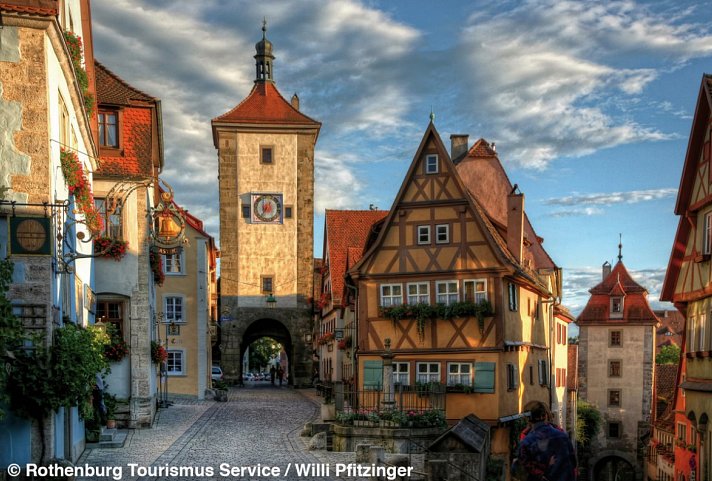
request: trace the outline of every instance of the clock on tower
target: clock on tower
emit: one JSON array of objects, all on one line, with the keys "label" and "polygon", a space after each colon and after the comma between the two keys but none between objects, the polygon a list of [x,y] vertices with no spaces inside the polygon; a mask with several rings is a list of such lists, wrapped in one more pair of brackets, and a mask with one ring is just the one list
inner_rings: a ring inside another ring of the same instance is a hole
[{"label": "clock on tower", "polygon": [[252,194],[252,223],[282,223],[282,194]]}]

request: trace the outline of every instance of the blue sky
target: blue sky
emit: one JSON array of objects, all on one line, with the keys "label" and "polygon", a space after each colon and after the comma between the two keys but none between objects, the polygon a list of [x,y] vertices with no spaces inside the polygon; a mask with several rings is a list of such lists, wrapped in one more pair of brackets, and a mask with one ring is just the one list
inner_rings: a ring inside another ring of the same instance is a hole
[{"label": "blue sky", "polygon": [[447,146],[452,133],[470,134],[470,144],[481,137],[494,142],[510,178],[526,196],[526,209],[549,254],[565,270],[565,303],[577,313],[587,300],[587,290],[599,280],[601,263],[615,260],[619,233],[623,234],[623,253],[626,266],[657,302],[677,223],[673,210],[701,76],[712,69],[712,12],[704,2],[593,2],[549,1],[531,2],[324,0],[218,1],[116,0],[93,3],[95,53],[98,60],[132,85],[162,99],[166,154],[164,176],[175,188],[178,202],[205,221],[208,231],[218,237],[217,155],[212,143],[210,119],[232,108],[248,94],[254,77],[254,43],[261,38],[261,19],[268,17],[268,38],[274,43],[276,85],[287,99],[297,91],[303,112],[323,122],[316,153],[316,199],[315,256],[321,256],[324,208],[365,209],[371,204],[389,209],[427,125],[431,106],[436,116],[436,125]]}]

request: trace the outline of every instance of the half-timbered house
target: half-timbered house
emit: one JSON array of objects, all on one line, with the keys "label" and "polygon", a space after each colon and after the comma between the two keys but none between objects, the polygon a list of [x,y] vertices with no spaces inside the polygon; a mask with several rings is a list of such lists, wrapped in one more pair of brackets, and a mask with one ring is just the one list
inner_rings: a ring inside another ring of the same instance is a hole
[{"label": "half-timbered house", "polygon": [[712,316],[712,184],[712,172],[710,168],[712,120],[712,75],[704,75],[701,82],[674,213],[680,217],[660,300],[672,301],[685,317],[685,329],[682,348],[685,359],[678,381],[685,399],[685,417],[691,421],[690,432],[685,432],[688,428],[680,419],[676,419],[676,438],[681,444],[699,447],[693,469],[698,479],[709,479],[712,474],[712,467],[709,461],[712,457],[712,428],[707,421],[712,408],[712,346],[710,323]]},{"label": "half-timbered house", "polygon": [[349,280],[357,288],[356,303],[358,315],[358,384],[361,390],[378,389],[382,382],[383,357],[388,343],[393,354],[393,380],[399,384],[427,386],[436,383],[446,386],[446,417],[450,423],[473,413],[493,426],[492,453],[507,454],[510,448],[509,424],[522,416],[522,408],[529,400],[551,401],[551,350],[554,303],[560,298],[560,271],[545,253],[524,212],[524,196],[509,181],[492,146],[482,139],[468,150],[466,136],[452,136],[454,164],[432,122],[428,126],[387,218],[375,225],[361,260],[349,270]]}]

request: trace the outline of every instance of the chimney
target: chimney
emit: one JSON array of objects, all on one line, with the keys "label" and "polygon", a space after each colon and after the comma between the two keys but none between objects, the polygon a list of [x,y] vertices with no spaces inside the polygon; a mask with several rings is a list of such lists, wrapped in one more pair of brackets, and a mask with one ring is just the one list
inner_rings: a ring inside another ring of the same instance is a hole
[{"label": "chimney", "polygon": [[462,155],[467,152],[468,148],[468,144],[469,134],[450,134],[451,144],[451,159],[454,160]]},{"label": "chimney", "polygon": [[291,105],[294,109],[299,110],[300,106],[299,98],[295,92],[291,99]]},{"label": "chimney", "polygon": [[602,280],[604,280],[610,275],[611,271],[611,265],[607,260],[602,266]]},{"label": "chimney", "polygon": [[521,263],[523,254],[523,232],[524,210],[524,194],[520,193],[517,194],[513,193],[517,190],[516,185],[507,198],[507,247],[514,256],[517,261]]}]

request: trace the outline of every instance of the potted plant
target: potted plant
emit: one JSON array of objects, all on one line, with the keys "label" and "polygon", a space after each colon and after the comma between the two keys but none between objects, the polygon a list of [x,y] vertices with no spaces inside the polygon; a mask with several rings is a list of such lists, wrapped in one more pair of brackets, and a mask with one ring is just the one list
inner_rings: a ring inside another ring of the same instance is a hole
[{"label": "potted plant", "polygon": [[152,362],[156,364],[160,364],[166,361],[168,356],[166,349],[162,345],[155,341],[151,341],[151,356]]},{"label": "potted plant", "polygon": [[228,402],[228,386],[225,381],[217,380],[213,380],[212,384],[215,391],[214,399],[218,402]]},{"label": "potted plant", "polygon": [[118,404],[116,396],[105,391],[104,392],[103,397],[106,410],[106,415],[107,419],[106,424],[107,429],[112,429],[116,428],[116,416],[117,404]]}]

